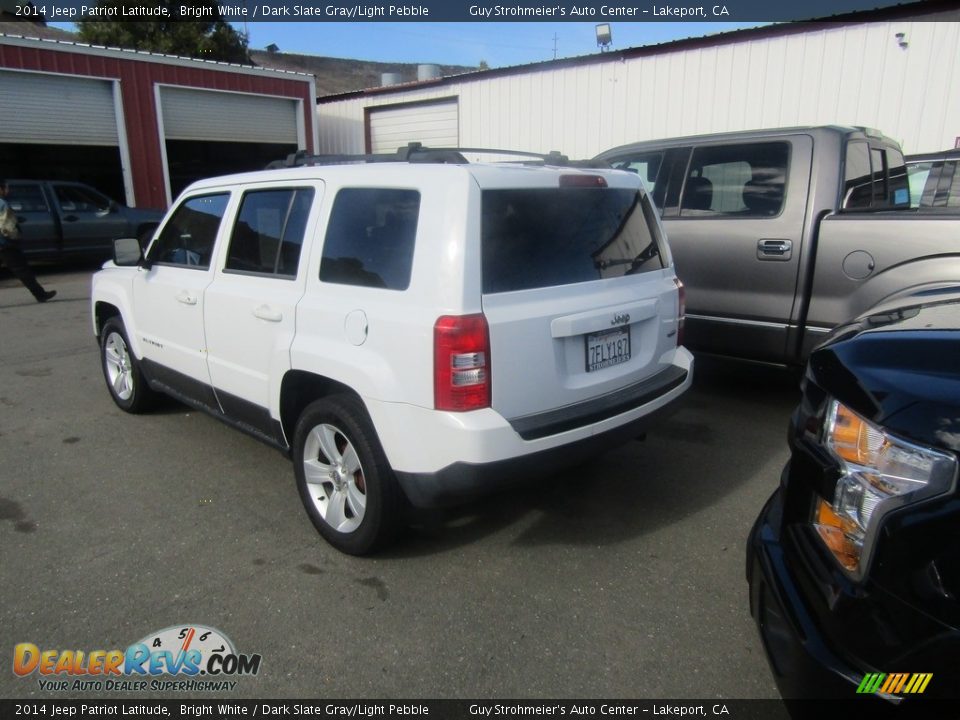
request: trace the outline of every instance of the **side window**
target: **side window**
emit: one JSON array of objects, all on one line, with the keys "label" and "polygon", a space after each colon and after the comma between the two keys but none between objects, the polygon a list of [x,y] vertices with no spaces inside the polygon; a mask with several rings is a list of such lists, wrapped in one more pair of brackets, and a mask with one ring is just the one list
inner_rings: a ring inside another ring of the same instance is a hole
[{"label": "side window", "polygon": [[866,142],[848,142],[845,156],[844,189],[842,208],[847,210],[864,209],[871,207],[873,195],[869,148]]},{"label": "side window", "polygon": [[255,190],[244,193],[239,212],[232,231],[225,271],[248,272],[289,277],[296,276],[306,225],[314,195],[313,188]]},{"label": "side window", "polygon": [[846,210],[885,209],[907,208],[911,206],[911,189],[916,187],[917,180],[908,180],[907,170],[902,153],[895,148],[870,147],[866,142],[860,141],[848,142],[845,156],[844,189],[842,208]]},{"label": "side window", "polygon": [[12,184],[6,200],[10,207],[15,212],[48,212],[49,208],[40,185],[30,184],[20,185]]},{"label": "side window", "polygon": [[917,208],[923,205],[928,206],[932,204],[935,187],[935,183],[931,183],[933,186],[929,191],[925,190],[928,179],[934,166],[934,161],[927,161],[923,162],[913,162],[907,166],[910,200],[910,207]]},{"label": "side window", "polygon": [[771,217],[779,214],[783,206],[789,155],[789,144],[785,142],[770,142],[695,148],[682,193],[680,215],[684,217],[710,216]]},{"label": "side window", "polygon": [[197,269],[208,269],[218,230],[229,199],[229,193],[223,193],[191,197],[181,203],[164,226],[160,235],[151,246],[148,253],[148,260],[157,263],[184,266]]},{"label": "side window", "polygon": [[680,189],[690,153],[690,147],[682,147],[625,156],[611,160],[612,168],[635,172],[642,178],[653,203],[663,216],[676,216],[679,203]]},{"label": "side window", "polygon": [[61,208],[62,212],[107,212],[110,207],[110,201],[104,196],[91,190],[79,186],[61,185],[55,185],[54,190]]},{"label": "side window", "polygon": [[888,170],[888,192],[885,203],[892,208],[905,208],[910,206],[910,193],[907,176],[907,171],[903,155],[899,150],[889,147],[886,151],[886,159]]},{"label": "side window", "polygon": [[935,205],[940,206],[954,208],[960,208],[960,170],[958,161],[945,161],[940,174],[935,199]]},{"label": "side window", "polygon": [[871,162],[873,181],[873,207],[882,207],[886,204],[887,190],[885,156],[882,150],[877,148],[871,148]]},{"label": "side window", "polygon": [[325,240],[320,268],[320,279],[324,282],[399,290],[405,290],[409,284],[420,203],[420,193],[414,190],[359,188],[340,189],[335,198]]},{"label": "side window", "polygon": [[625,170],[636,173],[643,180],[648,193],[654,194],[663,158],[663,151],[653,152],[627,156],[613,160],[611,164],[614,169]]}]

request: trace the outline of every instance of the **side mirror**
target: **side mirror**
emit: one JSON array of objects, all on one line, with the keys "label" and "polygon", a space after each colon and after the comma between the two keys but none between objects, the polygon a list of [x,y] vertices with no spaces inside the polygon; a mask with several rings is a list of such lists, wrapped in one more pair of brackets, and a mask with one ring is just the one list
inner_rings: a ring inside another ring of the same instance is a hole
[{"label": "side mirror", "polygon": [[140,244],[136,238],[120,238],[113,241],[113,261],[115,265],[123,267],[132,267],[140,265],[144,259],[142,250]]}]

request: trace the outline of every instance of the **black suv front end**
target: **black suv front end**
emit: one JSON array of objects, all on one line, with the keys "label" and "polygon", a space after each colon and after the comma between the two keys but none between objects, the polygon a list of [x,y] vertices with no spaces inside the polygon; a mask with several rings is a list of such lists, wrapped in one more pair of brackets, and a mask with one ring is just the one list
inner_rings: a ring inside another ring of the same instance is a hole
[{"label": "black suv front end", "polygon": [[783,698],[867,698],[874,709],[920,707],[922,699],[960,697],[960,503],[957,492],[957,470],[960,447],[960,296],[868,316],[839,329],[810,358],[803,384],[803,396],[790,424],[791,458],[783,472],[779,487],[762,511],[750,535],[747,554],[750,606]]}]

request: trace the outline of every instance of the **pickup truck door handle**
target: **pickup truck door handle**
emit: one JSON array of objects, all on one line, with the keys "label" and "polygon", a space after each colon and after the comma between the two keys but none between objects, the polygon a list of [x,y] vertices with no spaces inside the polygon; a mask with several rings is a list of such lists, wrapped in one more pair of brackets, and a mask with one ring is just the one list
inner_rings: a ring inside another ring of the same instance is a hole
[{"label": "pickup truck door handle", "polygon": [[185,290],[184,290],[176,295],[176,300],[181,303],[188,305],[197,305],[197,296]]},{"label": "pickup truck door handle", "polygon": [[271,322],[278,322],[282,321],[283,317],[282,313],[272,308],[268,305],[261,305],[253,310],[253,315],[260,319]]},{"label": "pickup truck door handle", "polygon": [[757,258],[760,260],[787,261],[791,259],[792,255],[792,241],[788,239],[762,239],[758,241],[757,250]]},{"label": "pickup truck door handle", "polygon": [[68,215],[63,218],[64,221],[70,222],[74,222],[78,220],[79,219],[77,216],[73,215]]}]

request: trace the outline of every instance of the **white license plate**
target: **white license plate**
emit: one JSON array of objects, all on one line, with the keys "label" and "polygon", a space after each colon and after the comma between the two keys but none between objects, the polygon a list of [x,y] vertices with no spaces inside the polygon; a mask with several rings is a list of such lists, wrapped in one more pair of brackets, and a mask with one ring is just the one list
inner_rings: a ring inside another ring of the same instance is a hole
[{"label": "white license plate", "polygon": [[631,342],[629,325],[609,330],[586,335],[586,372],[592,372],[626,362],[631,358]]}]

